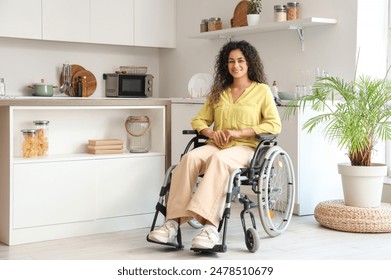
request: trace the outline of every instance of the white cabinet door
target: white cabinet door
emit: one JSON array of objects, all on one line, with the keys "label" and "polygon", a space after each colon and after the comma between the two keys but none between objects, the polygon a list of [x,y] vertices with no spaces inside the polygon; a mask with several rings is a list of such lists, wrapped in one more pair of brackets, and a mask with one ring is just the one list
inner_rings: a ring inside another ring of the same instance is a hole
[{"label": "white cabinet door", "polygon": [[148,154],[144,154],[145,156],[134,158],[111,159],[105,160],[97,160],[97,219],[100,219],[133,215],[139,215],[149,213],[153,213],[159,197],[159,191],[163,181],[164,176],[165,156],[148,156]]},{"label": "white cabinet door", "polygon": [[42,39],[41,26],[41,0],[0,0],[0,36],[7,37],[25,38],[32,39]]},{"label": "white cabinet door", "polygon": [[120,45],[134,45],[134,0],[112,0],[108,2],[107,0],[93,0],[91,3],[91,42],[94,43],[113,44]]},{"label": "white cabinet door", "polygon": [[300,112],[288,119],[284,118],[285,107],[278,108],[282,121],[282,131],[278,138],[278,144],[290,155],[295,171],[296,185],[295,214],[302,215],[312,215],[317,204],[322,201],[333,199],[340,199],[342,196],[342,191],[340,179],[337,170],[337,163],[342,161],[345,156],[343,151],[339,150],[335,143],[332,143],[324,139],[323,135],[321,130],[317,131],[316,130],[309,134],[302,129],[304,122],[319,113],[308,110],[304,113]]},{"label": "white cabinet door", "polygon": [[23,228],[74,222],[82,221],[93,220],[95,215],[95,163],[91,161],[69,161],[65,162],[57,162],[14,164],[13,180],[14,180],[12,211],[13,215],[13,221],[12,228],[16,229]]},{"label": "white cabinet door", "polygon": [[135,0],[135,45],[138,46],[163,47],[174,48],[176,44],[176,0]]},{"label": "white cabinet door", "polygon": [[171,158],[172,164],[176,164],[179,162],[181,154],[182,154],[187,144],[194,135],[183,135],[182,132],[184,130],[192,130],[191,120],[202,108],[203,104],[172,104],[171,109],[172,114],[171,119],[172,126],[171,133],[171,141],[172,151]]},{"label": "white cabinet door", "polygon": [[90,42],[90,0],[42,0],[42,21],[43,39],[48,40],[52,40],[76,42]]}]

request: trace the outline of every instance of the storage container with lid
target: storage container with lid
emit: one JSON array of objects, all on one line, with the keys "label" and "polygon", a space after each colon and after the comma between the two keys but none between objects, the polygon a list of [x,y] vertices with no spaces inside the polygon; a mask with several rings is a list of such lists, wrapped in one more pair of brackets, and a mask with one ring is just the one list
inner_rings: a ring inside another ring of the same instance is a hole
[{"label": "storage container with lid", "polygon": [[25,158],[34,158],[38,156],[37,137],[37,133],[35,129],[23,129],[22,131],[21,129],[22,135],[22,142],[21,147],[22,157]]},{"label": "storage container with lid", "polygon": [[208,30],[208,19],[202,19],[200,26],[200,32],[207,32]]},{"label": "storage container with lid", "polygon": [[222,29],[222,25],[221,18],[217,17],[213,17],[208,20],[208,31],[213,31],[220,30]]},{"label": "storage container with lid", "polygon": [[299,19],[299,2],[288,2],[287,5],[287,20],[292,20]]},{"label": "storage container with lid", "polygon": [[279,22],[286,21],[287,19],[287,9],[285,5],[275,5],[274,8],[274,20],[275,22]]},{"label": "storage container with lid", "polygon": [[150,132],[151,124],[150,120],[148,116],[129,116],[125,122],[125,126],[128,134],[127,137],[127,147],[129,152],[136,153],[143,153],[148,152],[151,146],[151,136]]},{"label": "storage container with lid", "polygon": [[38,156],[44,156],[48,154],[49,146],[49,121],[47,120],[35,120],[37,121],[33,121],[36,130],[37,142]]}]

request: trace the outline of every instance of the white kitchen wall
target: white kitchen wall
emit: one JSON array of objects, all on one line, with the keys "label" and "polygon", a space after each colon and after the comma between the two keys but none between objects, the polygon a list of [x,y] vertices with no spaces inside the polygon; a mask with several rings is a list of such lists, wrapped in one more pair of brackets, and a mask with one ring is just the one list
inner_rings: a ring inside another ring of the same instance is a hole
[{"label": "white kitchen wall", "polygon": [[[58,42],[28,40],[7,38],[0,38],[0,77],[5,77],[8,94],[23,95],[30,95],[31,91],[26,86],[32,83],[39,82],[42,77],[49,83],[58,84],[58,80],[64,61],[83,66],[95,74],[98,85],[93,97],[104,97],[102,73],[114,71],[119,65],[148,65],[149,72],[155,76],[154,85],[154,97],[188,97],[187,84],[193,74],[203,72],[213,74],[214,59],[220,47],[225,43],[225,39],[192,39],[199,31],[200,19],[214,17],[222,17],[223,28],[229,28],[235,7],[240,0],[177,0],[177,47],[173,49],[161,49]],[[372,0],[301,0],[301,17],[329,17],[338,19],[337,25],[305,29],[305,51],[301,52],[299,39],[295,30],[290,30],[233,37],[234,40],[246,39],[256,46],[260,53],[270,83],[274,80],[278,81],[279,89],[283,91],[292,91],[296,84],[303,82],[301,71],[310,71],[312,77],[316,67],[351,80],[354,74],[357,50],[361,49],[359,72],[381,75],[385,70],[386,35],[382,28],[386,22],[388,0],[378,0],[375,5]],[[273,5],[286,3],[280,0],[263,0],[262,22],[269,22],[273,21]]]},{"label": "white kitchen wall", "polygon": [[0,76],[5,78],[7,89],[7,93],[11,95],[31,95],[32,90],[26,87],[34,83],[40,82],[41,78],[45,79],[46,83],[58,85],[63,63],[67,61],[72,64],[77,64],[81,65],[94,74],[97,80],[97,88],[92,97],[104,97],[104,81],[101,74],[108,72],[112,72],[121,65],[127,65],[148,66],[148,72],[155,76],[155,81],[154,96],[159,96],[159,51],[155,48],[147,48],[89,44],[45,41],[5,38],[0,38]]},{"label": "white kitchen wall", "polygon": [[[367,73],[385,73],[385,54],[386,46],[384,29],[381,29],[384,24],[386,15],[387,0],[378,0],[375,5],[371,0],[300,0],[301,18],[314,17],[336,18],[339,22],[333,26],[310,28],[304,29],[305,45],[305,52],[301,51],[299,39],[295,30],[290,30],[233,37],[233,40],[245,39],[257,47],[263,61],[270,85],[276,79],[281,91],[294,91],[295,85],[303,82],[302,71],[309,71],[314,79],[316,67],[349,80],[353,78],[354,74],[357,54],[357,49],[361,47],[360,70]],[[177,48],[173,50],[161,50],[160,65],[161,92],[161,96],[187,97],[187,82],[195,73],[204,72],[212,74],[215,57],[219,49],[226,41],[222,39],[211,40],[207,39],[192,39],[191,37],[199,32],[199,25],[202,18],[221,17],[223,22],[223,28],[230,28],[230,19],[239,0],[179,0],[177,4]],[[273,22],[273,5],[287,3],[280,0],[263,0],[262,22]],[[357,32],[357,25],[361,28]]]}]

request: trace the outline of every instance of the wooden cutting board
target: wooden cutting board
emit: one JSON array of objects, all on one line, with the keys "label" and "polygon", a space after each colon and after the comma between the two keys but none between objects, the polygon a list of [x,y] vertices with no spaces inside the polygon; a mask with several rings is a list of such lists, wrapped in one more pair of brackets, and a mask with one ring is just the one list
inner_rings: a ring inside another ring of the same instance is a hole
[{"label": "wooden cutting board", "polygon": [[234,11],[234,14],[232,19],[231,20],[231,27],[239,27],[246,26],[248,25],[247,20],[247,15],[248,1],[246,0],[241,0],[237,5]]},{"label": "wooden cutting board", "polygon": [[87,86],[87,90],[85,96],[83,97],[88,97],[92,95],[95,91],[97,86],[97,82],[95,76],[90,71],[83,69],[85,70],[81,70],[73,74],[71,83],[77,94],[79,94],[77,91],[77,85],[78,77],[86,77],[87,83],[86,81]]},{"label": "wooden cutting board", "polygon": [[[77,72],[81,70],[85,70],[85,68],[81,66],[76,64],[69,65],[71,66],[71,77],[73,77],[73,75]],[[60,79],[60,84],[61,86],[64,82],[64,74],[65,73],[61,72]]]}]

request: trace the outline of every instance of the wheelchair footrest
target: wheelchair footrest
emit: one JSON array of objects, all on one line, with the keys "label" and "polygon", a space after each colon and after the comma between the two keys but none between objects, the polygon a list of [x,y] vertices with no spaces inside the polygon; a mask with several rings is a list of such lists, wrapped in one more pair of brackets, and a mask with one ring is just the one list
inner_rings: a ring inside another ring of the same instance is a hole
[{"label": "wheelchair footrest", "polygon": [[219,244],[210,249],[196,248],[190,248],[192,251],[197,252],[202,252],[219,253],[225,253],[227,251],[227,247],[228,246]]},{"label": "wheelchair footrest", "polygon": [[156,241],[149,239],[148,235],[147,237],[147,241],[149,242],[158,244],[167,246],[174,247],[178,249],[183,249],[184,247],[184,246],[179,244],[173,243],[164,243]]}]

